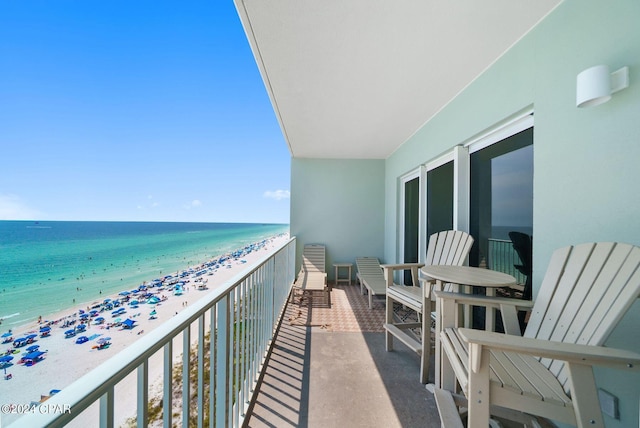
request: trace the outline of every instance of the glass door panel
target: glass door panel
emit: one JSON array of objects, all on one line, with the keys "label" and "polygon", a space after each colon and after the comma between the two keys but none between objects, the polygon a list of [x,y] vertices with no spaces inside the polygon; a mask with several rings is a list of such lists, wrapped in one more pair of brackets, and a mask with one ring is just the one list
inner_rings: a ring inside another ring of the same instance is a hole
[{"label": "glass door panel", "polygon": [[[470,265],[484,267],[514,275],[523,287],[530,278],[530,253],[518,251],[514,247],[514,243],[520,244],[521,238],[530,242],[533,234],[533,128],[529,128],[470,155],[470,231],[475,240],[470,256]],[[521,260],[519,254],[526,258],[529,260]]]},{"label": "glass door panel", "polygon": [[[405,263],[413,263],[418,262],[419,223],[419,202],[420,194],[419,178],[417,177],[404,183],[404,246],[403,251]],[[408,285],[411,284],[411,277],[410,272],[405,271],[404,283]]]},{"label": "glass door panel", "polygon": [[427,240],[434,233],[453,229],[454,219],[454,164],[452,161],[428,171],[427,176]]}]

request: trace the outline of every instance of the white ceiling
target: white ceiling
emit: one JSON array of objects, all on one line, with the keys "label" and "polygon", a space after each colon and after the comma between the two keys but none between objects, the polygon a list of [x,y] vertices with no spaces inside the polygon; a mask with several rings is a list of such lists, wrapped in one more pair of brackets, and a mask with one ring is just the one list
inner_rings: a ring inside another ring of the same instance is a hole
[{"label": "white ceiling", "polygon": [[234,0],[292,156],[300,158],[344,158],[385,159],[562,1],[560,0],[245,0]]}]

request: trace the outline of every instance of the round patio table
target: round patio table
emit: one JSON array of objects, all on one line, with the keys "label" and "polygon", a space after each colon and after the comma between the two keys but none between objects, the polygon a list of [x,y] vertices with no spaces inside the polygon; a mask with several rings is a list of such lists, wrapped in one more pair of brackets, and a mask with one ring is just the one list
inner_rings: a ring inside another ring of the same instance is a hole
[{"label": "round patio table", "polygon": [[[436,280],[436,290],[442,290],[442,283],[450,283],[462,286],[474,286],[484,288],[487,296],[495,296],[495,289],[498,288],[512,286],[516,284],[516,279],[511,275],[504,273],[483,268],[464,266],[436,265],[429,265],[421,268],[422,273],[427,276]],[[491,309],[486,311],[485,329],[489,331],[493,331],[495,322],[495,310]],[[465,327],[471,326],[470,317],[470,308],[466,308],[465,313]]]},{"label": "round patio table", "polygon": [[[483,287],[487,296],[494,296],[496,288],[511,286],[516,284],[516,279],[512,276],[508,274],[483,268],[464,266],[436,265],[429,265],[421,268],[422,273],[436,281],[435,290],[443,290],[443,283],[451,283],[460,286],[470,286]],[[452,378],[452,370],[449,364],[443,361],[442,354],[440,347],[439,332],[436,332],[435,373],[436,380],[435,384],[441,388],[443,384],[443,379],[447,379]],[[495,310],[488,308],[485,314],[485,329],[489,331],[493,331],[495,322]],[[471,326],[471,308],[467,306],[464,312],[464,322],[466,327]]]},{"label": "round patio table", "polygon": [[422,272],[427,276],[441,282],[472,286],[485,287],[487,291],[502,287],[511,286],[516,284],[516,279],[511,275],[504,273],[483,268],[464,266],[436,265],[429,265],[421,268]]}]

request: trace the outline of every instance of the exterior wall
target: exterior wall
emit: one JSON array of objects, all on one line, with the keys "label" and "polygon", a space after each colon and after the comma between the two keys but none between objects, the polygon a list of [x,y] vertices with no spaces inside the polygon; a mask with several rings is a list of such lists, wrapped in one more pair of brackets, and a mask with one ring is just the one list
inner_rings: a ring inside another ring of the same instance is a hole
[{"label": "exterior wall", "polygon": [[[385,259],[391,260],[397,257],[398,193],[398,177],[501,122],[520,111],[533,106],[535,116],[534,139],[534,296],[541,282],[553,250],[566,245],[595,241],[619,241],[640,245],[640,200],[637,189],[640,178],[640,29],[637,23],[640,12],[640,2],[633,0],[606,2],[598,0],[565,0],[543,21],[424,126],[386,161]],[[608,64],[612,71],[626,65],[630,67],[630,87],[614,95],[608,103],[597,107],[582,109],[575,108],[576,75],[581,71],[597,64]],[[596,373],[598,385],[620,398],[621,420],[606,419],[607,427],[638,426],[639,378],[611,370],[598,369]],[[640,352],[637,328],[640,323],[640,305],[636,302],[606,345]]]},{"label": "exterior wall", "polygon": [[293,159],[291,160],[291,235],[297,237],[297,258],[296,273],[300,265],[300,257],[304,244],[321,243],[326,244],[327,268],[329,281],[334,280],[334,270],[332,266],[333,262],[349,262],[354,263],[352,274],[355,278],[355,258],[362,256],[373,256],[384,259],[384,161],[380,160]]}]

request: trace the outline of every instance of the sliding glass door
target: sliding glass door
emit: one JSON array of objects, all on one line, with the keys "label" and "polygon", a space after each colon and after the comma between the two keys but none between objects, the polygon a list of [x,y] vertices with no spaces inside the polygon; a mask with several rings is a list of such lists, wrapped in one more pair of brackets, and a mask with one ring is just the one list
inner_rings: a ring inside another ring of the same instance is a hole
[{"label": "sliding glass door", "polygon": [[454,223],[454,161],[449,162],[427,171],[427,235],[427,239],[434,233],[453,229]]},{"label": "sliding glass door", "polygon": [[[403,263],[414,263],[419,261],[419,231],[420,205],[420,178],[416,177],[412,179],[404,182],[404,216],[403,220],[404,228]],[[411,279],[410,272],[405,271],[404,284],[411,284]]]},{"label": "sliding glass door", "polygon": [[[514,275],[524,287],[531,274],[530,245],[533,233],[533,128],[529,128],[470,154],[470,232],[475,240],[470,256],[470,265],[490,268]],[[518,247],[523,245],[529,248]]]}]

